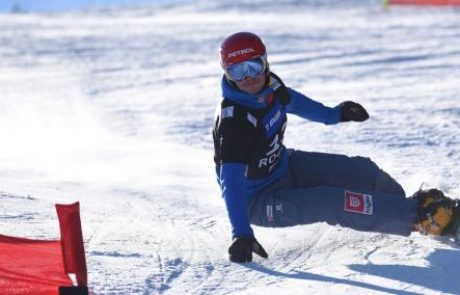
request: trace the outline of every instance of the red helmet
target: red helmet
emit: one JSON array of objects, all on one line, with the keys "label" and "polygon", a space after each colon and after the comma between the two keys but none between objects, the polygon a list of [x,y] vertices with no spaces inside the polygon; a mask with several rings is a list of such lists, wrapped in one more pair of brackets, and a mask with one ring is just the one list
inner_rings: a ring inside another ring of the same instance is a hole
[{"label": "red helmet", "polygon": [[252,33],[248,32],[240,32],[233,34],[226,38],[221,45],[220,50],[220,56],[221,66],[224,68],[230,65],[242,62],[251,59],[258,57],[261,57],[265,64],[267,64],[266,54],[266,50],[265,46],[260,38],[256,35]]}]

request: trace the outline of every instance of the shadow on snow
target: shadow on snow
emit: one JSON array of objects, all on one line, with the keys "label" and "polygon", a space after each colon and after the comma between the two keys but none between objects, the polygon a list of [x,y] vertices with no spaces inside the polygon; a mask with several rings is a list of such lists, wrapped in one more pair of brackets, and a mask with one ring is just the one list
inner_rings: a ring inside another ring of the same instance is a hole
[{"label": "shadow on snow", "polygon": [[[349,269],[369,275],[377,276],[427,288],[434,290],[455,294],[460,294],[460,284],[457,284],[458,270],[460,266],[460,251],[454,250],[439,249],[429,255],[427,259],[430,263],[430,266],[426,267],[403,265],[354,264],[349,266]],[[343,284],[391,294],[400,294],[411,295],[420,293],[385,287],[365,282],[346,279],[300,271],[295,271],[291,273],[285,273],[270,269],[260,265],[254,264],[249,264],[248,268],[264,273],[269,275],[302,280],[327,282],[335,284]]]},{"label": "shadow on snow", "polygon": [[426,258],[431,264],[427,267],[405,265],[378,265],[374,264],[370,265],[349,265],[350,269],[371,275],[378,276],[424,287],[434,290],[455,294],[460,294],[460,284],[458,284],[458,270],[460,266],[460,251],[456,250],[441,249],[437,249]]}]

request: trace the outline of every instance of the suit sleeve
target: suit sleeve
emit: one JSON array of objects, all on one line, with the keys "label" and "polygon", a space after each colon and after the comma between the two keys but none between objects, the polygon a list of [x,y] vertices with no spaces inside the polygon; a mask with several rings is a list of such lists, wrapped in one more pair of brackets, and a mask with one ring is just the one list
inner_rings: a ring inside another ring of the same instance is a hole
[{"label": "suit sleeve", "polygon": [[221,156],[219,176],[221,189],[225,202],[228,215],[232,228],[232,237],[247,236],[253,236],[253,232],[249,224],[248,209],[248,203],[250,196],[247,187],[247,180],[245,176],[246,165],[250,152],[250,136],[247,126],[233,119],[224,119],[221,123],[219,142],[219,147]]},{"label": "suit sleeve", "polygon": [[303,118],[317,122],[323,123],[327,125],[337,124],[340,120],[342,109],[339,105],[333,108],[327,107],[320,103],[290,88],[288,88],[290,95],[290,101],[285,110],[289,113],[295,114]]},{"label": "suit sleeve", "polygon": [[248,214],[248,205],[249,195],[245,185],[246,180],[244,174],[246,166],[241,163],[226,163],[220,166],[220,175],[222,194],[224,198],[228,215],[232,228],[232,237],[249,236],[253,236],[253,232],[250,226]]}]

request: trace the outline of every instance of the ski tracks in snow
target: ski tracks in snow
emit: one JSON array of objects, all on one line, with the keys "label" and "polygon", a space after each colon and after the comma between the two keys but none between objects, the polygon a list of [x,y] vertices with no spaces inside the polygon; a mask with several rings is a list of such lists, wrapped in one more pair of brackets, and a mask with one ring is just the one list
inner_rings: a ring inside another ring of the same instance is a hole
[{"label": "ski tracks in snow", "polygon": [[[330,226],[322,223],[283,229],[255,228],[258,239],[270,255],[266,261],[255,254],[252,263],[242,265],[228,262],[226,251],[230,243],[228,223],[222,214],[212,215],[209,205],[203,207],[203,202],[189,199],[181,189],[175,190],[171,188],[169,197],[140,193],[127,193],[121,198],[112,198],[116,209],[103,219],[87,241],[87,248],[90,274],[96,294],[243,294],[249,290],[253,293],[265,286],[272,290],[285,290],[287,285],[292,287],[286,294],[298,294],[299,286],[304,290],[323,290],[329,292],[363,292],[367,294],[416,294],[436,289],[436,285],[419,283],[429,278],[430,272],[417,267],[426,267],[427,246],[422,246],[424,237],[409,239],[381,234],[357,233],[348,229]],[[376,276],[388,277],[386,281],[375,284]],[[444,270],[443,266],[435,271],[440,280],[441,274]],[[400,280],[397,286],[393,286],[395,280]],[[404,261],[404,265],[399,266],[398,261]],[[433,241],[433,246],[440,247]]]},{"label": "ski tracks in snow", "polygon": [[[194,204],[183,205],[187,200],[180,196],[174,197],[174,193],[167,197],[163,196],[152,196],[138,193],[126,194],[124,199],[116,198],[115,211],[99,220],[99,226],[90,234],[86,243],[90,275],[96,283],[94,290],[96,294],[163,294],[174,293],[207,294],[214,293],[219,287],[228,273],[225,269],[229,264],[223,255],[222,248],[216,248],[216,237],[225,236],[224,229],[218,225],[224,221],[201,211]],[[126,265],[130,265],[130,271],[126,272]],[[123,279],[111,280],[111,277]],[[114,272],[110,276],[107,271]]]},{"label": "ski tracks in snow", "polygon": [[[252,294],[263,290],[262,285],[273,290],[285,290],[285,294],[298,294],[300,289],[318,294],[318,290],[354,293],[358,291],[367,294],[422,294],[438,288],[435,283],[425,285],[421,282],[429,279],[430,271],[424,271],[427,247],[423,245],[425,237],[404,238],[380,234],[359,233],[343,228],[330,226],[322,223],[283,229],[255,228],[258,239],[270,255],[266,261],[255,254],[252,263],[242,265],[228,262],[226,251],[230,243],[228,223],[221,214],[212,215],[209,206],[203,208],[201,202],[188,199],[181,190],[172,190],[169,198],[158,200],[165,197],[139,193],[127,193],[122,197],[111,198],[115,209],[110,215],[105,215],[96,229],[88,235],[87,248],[90,276],[95,294],[244,294],[250,289]],[[442,281],[442,273],[452,266],[442,264],[436,268],[436,278]],[[376,275],[388,278],[386,282],[375,283]],[[439,247],[436,241],[431,241],[434,247]],[[394,280],[401,280],[395,287]],[[285,286],[292,286],[287,292]]]}]

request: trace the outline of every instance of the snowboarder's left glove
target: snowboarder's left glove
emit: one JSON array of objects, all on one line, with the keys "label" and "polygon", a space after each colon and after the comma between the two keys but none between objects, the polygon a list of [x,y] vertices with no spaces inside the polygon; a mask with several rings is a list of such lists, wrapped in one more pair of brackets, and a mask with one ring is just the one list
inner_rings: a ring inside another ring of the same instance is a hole
[{"label": "snowboarder's left glove", "polygon": [[346,101],[339,104],[342,108],[341,122],[345,122],[352,121],[362,122],[368,119],[369,115],[365,108],[359,104],[351,101]]},{"label": "snowboarder's left glove", "polygon": [[239,263],[252,262],[252,252],[253,252],[264,258],[268,258],[268,255],[262,246],[258,242],[254,237],[237,237],[233,242],[228,251],[229,253],[229,257],[230,261]]}]

